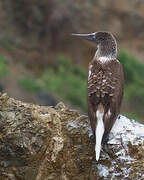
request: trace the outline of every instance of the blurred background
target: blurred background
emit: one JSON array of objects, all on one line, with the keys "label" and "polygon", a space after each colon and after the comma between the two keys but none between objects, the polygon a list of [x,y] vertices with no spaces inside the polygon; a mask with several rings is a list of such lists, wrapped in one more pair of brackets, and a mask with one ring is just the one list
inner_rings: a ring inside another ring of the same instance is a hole
[{"label": "blurred background", "polygon": [[122,0],[120,1],[110,0],[37,0],[5,0],[0,2],[0,92],[6,92],[11,96],[19,100],[44,105],[48,105],[55,106],[57,102],[62,101],[70,107],[75,108],[86,114],[87,114],[86,95],[86,88],[87,68],[88,64],[94,55],[96,48],[93,44],[77,38],[71,37],[71,33],[88,33],[98,31],[109,31],[113,33],[117,40],[119,53],[118,58],[123,65],[125,76],[125,88],[123,104],[121,109],[121,113],[140,122],[144,123],[144,72],[144,1],[140,0]]}]

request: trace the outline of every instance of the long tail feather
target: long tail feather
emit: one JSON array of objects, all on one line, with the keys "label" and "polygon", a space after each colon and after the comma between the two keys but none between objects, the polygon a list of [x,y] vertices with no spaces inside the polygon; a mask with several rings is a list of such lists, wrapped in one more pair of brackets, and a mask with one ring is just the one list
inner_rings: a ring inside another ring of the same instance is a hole
[{"label": "long tail feather", "polygon": [[95,153],[96,151],[96,159],[98,162],[99,158],[101,149],[101,145],[102,139],[104,132],[104,127],[103,118],[104,112],[103,111],[99,111],[99,109],[96,113],[97,119],[97,124],[95,132],[96,138]]}]

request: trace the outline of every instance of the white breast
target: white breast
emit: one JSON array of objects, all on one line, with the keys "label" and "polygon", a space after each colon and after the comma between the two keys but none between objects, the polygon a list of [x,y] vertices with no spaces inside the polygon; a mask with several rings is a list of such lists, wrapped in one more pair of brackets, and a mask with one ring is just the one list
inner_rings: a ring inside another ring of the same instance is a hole
[{"label": "white breast", "polygon": [[101,56],[103,57],[99,57],[98,60],[102,62],[103,63],[104,63],[113,59],[111,56]]}]

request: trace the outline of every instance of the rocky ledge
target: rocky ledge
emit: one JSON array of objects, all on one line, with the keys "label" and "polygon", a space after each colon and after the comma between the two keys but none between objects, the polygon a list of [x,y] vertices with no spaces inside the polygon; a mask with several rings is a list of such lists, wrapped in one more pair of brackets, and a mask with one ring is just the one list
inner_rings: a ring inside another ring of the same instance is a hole
[{"label": "rocky ledge", "polygon": [[131,180],[136,179],[144,179],[144,125],[138,123],[123,116],[119,116],[110,134],[110,138],[108,142],[104,147],[98,162],[95,162],[94,141],[87,116],[79,114],[76,110],[67,109],[63,103],[59,103],[56,107],[47,107],[20,102],[13,99],[4,94],[0,94],[0,179],[5,180],[79,180],[120,179],[127,179]]}]

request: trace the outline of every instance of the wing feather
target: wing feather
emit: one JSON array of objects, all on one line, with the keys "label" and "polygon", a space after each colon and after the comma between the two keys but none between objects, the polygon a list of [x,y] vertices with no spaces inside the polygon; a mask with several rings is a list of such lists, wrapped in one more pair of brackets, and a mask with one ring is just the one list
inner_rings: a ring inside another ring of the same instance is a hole
[{"label": "wing feather", "polygon": [[117,64],[116,62],[115,67],[113,73],[113,77],[115,77],[116,81],[116,82],[114,86],[114,94],[111,99],[110,102],[109,109],[110,113],[106,113],[104,117],[105,130],[105,134],[108,134],[110,131],[114,123],[117,118],[118,114],[120,113],[120,109],[122,101],[123,96],[124,82],[124,76],[122,66],[117,60]]},{"label": "wing feather", "polygon": [[122,67],[118,60],[116,60],[116,59],[109,62],[102,64],[100,62],[96,61],[92,61],[89,66],[89,73],[87,83],[87,93],[88,113],[92,130],[95,135],[95,130],[97,121],[96,114],[97,108],[99,103],[102,103],[104,107],[105,112],[104,116],[105,134],[108,134],[112,127],[120,111],[120,108],[123,95],[124,78],[123,73]]}]

